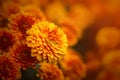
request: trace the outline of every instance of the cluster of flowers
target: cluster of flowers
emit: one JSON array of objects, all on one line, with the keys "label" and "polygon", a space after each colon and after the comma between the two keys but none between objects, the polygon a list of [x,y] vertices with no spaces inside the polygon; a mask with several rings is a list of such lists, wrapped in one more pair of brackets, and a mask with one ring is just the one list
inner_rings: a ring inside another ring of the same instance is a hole
[{"label": "cluster of flowers", "polygon": [[[0,1],[0,8],[1,6],[0,13],[0,64],[0,80],[17,80],[21,79],[23,75],[22,72],[29,68],[31,68],[37,71],[36,77],[40,78],[42,80],[77,80],[81,79],[85,77],[86,71],[86,67],[81,58],[78,52],[73,49],[72,46],[74,46],[77,42],[80,37],[80,31],[79,27],[76,27],[75,23],[73,23],[70,18],[66,16],[67,12],[64,7],[63,3],[56,1],[52,3],[48,0],[47,2],[40,0],[30,0],[32,1],[26,0],[25,1],[19,0],[6,0],[4,1]],[[48,3],[50,4],[50,7],[47,7]],[[56,11],[61,11],[57,13],[56,15]]]},{"label": "cluster of flowers", "polygon": [[119,7],[120,1],[118,0],[61,0],[0,0],[0,80],[21,80],[24,75],[21,71],[25,71],[30,68],[34,69],[37,72],[35,76],[41,80],[120,80],[120,25],[119,20],[120,22],[120,11]]}]

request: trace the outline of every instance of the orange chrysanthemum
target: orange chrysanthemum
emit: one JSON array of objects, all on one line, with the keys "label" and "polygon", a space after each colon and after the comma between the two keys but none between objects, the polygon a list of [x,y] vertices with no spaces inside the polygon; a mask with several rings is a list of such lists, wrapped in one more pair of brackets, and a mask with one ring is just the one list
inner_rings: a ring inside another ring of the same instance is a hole
[{"label": "orange chrysanthemum", "polygon": [[66,80],[79,80],[84,77],[85,77],[86,71],[86,66],[85,65],[76,51],[72,49],[68,49],[68,50],[64,57],[63,58],[62,62],[61,63],[61,67],[62,65],[64,75]]},{"label": "orange chrysanthemum", "polygon": [[79,40],[78,36],[73,33],[71,29],[66,27],[67,26],[65,26],[61,27],[61,28],[67,36],[68,41],[68,45],[71,46],[75,46]]},{"label": "orange chrysanthemum", "polygon": [[99,57],[97,53],[96,55],[97,51],[94,49],[92,50],[90,50],[85,53],[85,59],[87,70],[87,71],[91,72],[90,71],[94,72],[100,69],[102,65],[101,64],[100,58]]},{"label": "orange chrysanthemum", "polygon": [[26,33],[29,35],[26,38],[26,42],[29,48],[30,46],[32,49],[31,54],[32,56],[36,56],[39,61],[43,61],[53,63],[58,61],[62,56],[62,54],[63,56],[65,52],[67,47],[67,40],[66,36],[62,30],[59,30],[61,29],[52,23],[45,21],[41,21],[43,22],[38,22],[33,25],[32,28],[28,29]]},{"label": "orange chrysanthemum", "polygon": [[72,46],[76,45],[79,40],[80,37],[81,39],[81,35],[83,31],[84,30],[82,30],[75,24],[73,22],[70,18],[67,17],[65,18],[59,22],[59,24],[61,27],[61,28],[67,36],[68,41],[68,45],[71,46]]},{"label": "orange chrysanthemum", "polygon": [[118,47],[118,45],[120,42],[119,43],[120,39],[120,30],[114,27],[111,27],[107,26],[109,27],[104,27],[99,30],[96,36],[96,42],[99,47],[99,48],[112,49],[116,47],[117,45]]},{"label": "orange chrysanthemum", "polygon": [[26,37],[26,33],[27,29],[31,28],[31,27],[37,20],[35,17],[24,14],[20,13],[16,13],[18,14],[12,15],[11,16],[9,19],[10,23],[10,27],[14,32],[14,34],[16,34],[20,40],[20,41],[24,41],[25,37]]},{"label": "orange chrysanthemum", "polygon": [[18,31],[24,34],[25,34],[26,30],[30,28],[31,28],[31,26],[35,23],[36,19],[32,16],[26,15],[21,13],[17,13],[19,14],[12,15],[9,19],[11,26],[12,29],[16,31]]},{"label": "orange chrysanthemum", "polygon": [[38,71],[38,76],[43,80],[64,80],[64,77],[61,70],[59,69],[57,65],[50,64],[46,63],[42,63]]},{"label": "orange chrysanthemum", "polygon": [[10,30],[4,29],[0,29],[0,54],[3,54],[3,52],[9,52],[10,48],[11,48],[18,42],[17,38]]},{"label": "orange chrysanthemum", "polygon": [[115,74],[120,75],[120,51],[110,51],[112,52],[108,52],[104,57],[103,60],[103,64],[106,69]]},{"label": "orange chrysanthemum", "polygon": [[46,17],[40,8],[33,5],[28,5],[20,7],[20,9],[21,13],[31,16],[32,16],[39,19],[40,20],[46,20]]},{"label": "orange chrysanthemum", "polygon": [[0,55],[0,78],[3,80],[16,80],[20,79],[21,75],[20,69],[21,67],[19,63],[14,62],[12,58],[10,57],[5,56],[7,55]]},{"label": "orange chrysanthemum", "polygon": [[80,4],[73,4],[71,7],[70,11],[68,15],[77,26],[79,26],[79,28],[83,30],[84,29],[86,29],[89,25],[93,23],[95,17],[93,13],[85,6]]},{"label": "orange chrysanthemum", "polygon": [[[57,1],[52,3],[48,5],[47,4],[46,11],[45,12],[47,17],[51,20],[55,22],[58,22],[66,16],[67,12],[65,9],[65,6],[59,1]],[[56,15],[56,13],[57,13],[57,14]]]},{"label": "orange chrysanthemum", "polygon": [[19,8],[19,4],[15,3],[14,1],[8,0],[3,2],[2,3],[2,7],[4,11],[4,14],[9,17],[11,14],[15,14],[19,12],[20,11]]},{"label": "orange chrysanthemum", "polygon": [[27,45],[19,45],[15,46],[11,52],[11,56],[14,58],[15,62],[20,63],[20,64],[23,70],[24,69],[25,69],[29,67],[35,67],[36,63],[38,62],[36,58],[35,57],[31,57],[31,50],[28,46],[27,48]]}]

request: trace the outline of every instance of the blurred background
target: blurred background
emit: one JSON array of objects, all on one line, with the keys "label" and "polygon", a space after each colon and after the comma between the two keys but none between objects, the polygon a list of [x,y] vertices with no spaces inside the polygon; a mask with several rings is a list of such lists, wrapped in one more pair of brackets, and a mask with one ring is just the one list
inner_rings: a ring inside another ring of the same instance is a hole
[{"label": "blurred background", "polygon": [[[0,29],[6,28],[11,21],[11,15],[18,14],[20,11],[22,14],[26,13],[27,15],[29,14],[41,20],[46,20],[55,24],[62,29],[67,36],[68,42],[68,48],[70,48],[74,50],[79,54],[81,58],[80,58],[85,65],[86,67],[86,72],[84,74],[84,70],[80,73],[83,74],[86,76],[78,78],[77,80],[120,80],[120,0],[0,0]],[[36,70],[32,68],[28,68],[25,70],[21,70],[22,74],[22,76],[20,80],[40,80],[40,78],[36,77]],[[69,79],[64,79],[67,80],[72,80],[72,79],[67,78]]]}]

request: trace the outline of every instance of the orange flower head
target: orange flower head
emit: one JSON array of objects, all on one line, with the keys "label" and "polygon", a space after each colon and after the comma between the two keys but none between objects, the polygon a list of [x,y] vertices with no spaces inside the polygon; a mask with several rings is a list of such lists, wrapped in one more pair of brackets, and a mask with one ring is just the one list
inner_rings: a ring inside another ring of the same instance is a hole
[{"label": "orange flower head", "polygon": [[91,72],[90,71],[94,72],[100,69],[101,65],[101,62],[99,57],[97,53],[96,55],[97,51],[94,49],[90,50],[85,53],[85,58],[87,70],[87,71]]},{"label": "orange flower head", "polygon": [[25,71],[26,68],[31,67],[35,67],[36,63],[38,62],[36,58],[35,57],[31,57],[31,49],[26,45],[17,45],[12,49],[11,54],[12,58],[16,61],[14,62],[20,63],[20,64],[23,70],[24,69]]},{"label": "orange flower head", "polygon": [[66,35],[67,35],[68,43],[69,46],[75,46],[77,43],[79,39],[77,35],[74,34],[74,32],[71,32],[73,31],[68,28],[64,26],[62,27],[61,28]]},{"label": "orange flower head", "polygon": [[64,57],[63,58],[62,62],[61,63],[61,67],[62,65],[64,75],[66,79],[71,80],[79,80],[84,77],[85,77],[86,71],[86,66],[85,65],[78,54],[78,52],[76,52],[76,51],[72,49],[68,49],[68,50]]},{"label": "orange flower head", "polygon": [[112,52],[108,52],[104,57],[103,60],[103,64],[106,69],[117,75],[120,75],[120,51],[110,51]]},{"label": "orange flower head", "polygon": [[61,70],[59,69],[57,65],[46,63],[42,63],[38,71],[38,76],[43,80],[64,80],[64,77]]},{"label": "orange flower head", "polygon": [[59,24],[61,27],[61,28],[66,35],[67,35],[68,43],[69,46],[75,46],[79,40],[80,37],[81,39],[81,35],[83,31],[75,24],[73,22],[69,17],[67,17],[65,18],[59,22]]},{"label": "orange flower head", "polygon": [[15,14],[19,12],[20,11],[19,8],[19,4],[15,3],[14,1],[8,0],[6,2],[5,0],[2,4],[2,7],[4,11],[5,15],[9,17],[11,14]]},{"label": "orange flower head", "polygon": [[5,56],[7,55],[0,55],[0,78],[3,80],[16,80],[20,79],[21,75],[20,69],[21,67],[19,63],[14,62],[14,60],[10,57]]},{"label": "orange flower head", "polygon": [[34,16],[34,17],[39,19],[40,20],[46,20],[46,17],[43,12],[39,7],[32,5],[28,5],[20,7],[21,14],[22,13],[30,16]]},{"label": "orange flower head", "polygon": [[25,33],[27,29],[31,28],[31,26],[35,23],[36,19],[32,16],[26,15],[21,13],[17,13],[19,14],[12,15],[9,19],[11,26],[12,29],[18,32],[18,31],[24,34],[25,34]]},{"label": "orange flower head", "polygon": [[114,27],[104,27],[102,28],[98,31],[98,32],[96,36],[96,42],[100,49],[101,48],[105,48],[112,49],[116,47],[116,45],[117,47],[120,42],[120,30]]},{"label": "orange flower head", "polygon": [[64,54],[67,48],[67,40],[66,36],[62,30],[59,30],[61,29],[52,23],[45,21],[41,21],[36,23],[31,27],[33,28],[28,29],[26,32],[28,36],[26,38],[26,42],[29,48],[30,47],[32,48],[31,53],[32,56],[36,56],[39,61],[54,63],[55,63],[59,60],[61,59],[61,58]]},{"label": "orange flower head", "polygon": [[0,54],[2,54],[4,52],[9,52],[10,48],[12,48],[18,41],[17,42],[17,38],[10,30],[4,29],[0,29]]},{"label": "orange flower head", "polygon": [[72,4],[70,11],[68,15],[77,26],[79,26],[79,28],[83,30],[87,28],[89,25],[93,23],[95,17],[93,13],[85,6],[80,4],[74,4],[73,6]]},{"label": "orange flower head", "polygon": [[[55,22],[58,22],[62,19],[67,15],[67,11],[66,11],[64,6],[60,1],[56,1],[52,3],[48,5],[47,4],[46,11],[45,12],[47,17],[51,20]],[[56,15],[56,13],[57,13],[57,14]]]}]

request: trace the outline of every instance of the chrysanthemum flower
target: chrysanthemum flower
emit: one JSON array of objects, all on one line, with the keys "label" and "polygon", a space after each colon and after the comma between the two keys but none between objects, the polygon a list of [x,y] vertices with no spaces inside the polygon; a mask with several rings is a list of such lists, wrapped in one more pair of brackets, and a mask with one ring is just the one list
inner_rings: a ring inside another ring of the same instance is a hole
[{"label": "chrysanthemum flower", "polygon": [[39,7],[32,5],[28,5],[20,7],[20,10],[22,14],[26,14],[26,15],[35,17],[39,19],[40,20],[46,20],[46,17],[43,12]]},{"label": "chrysanthemum flower", "polygon": [[102,65],[101,64],[101,60],[99,58],[98,54],[95,54],[98,52],[94,49],[92,50],[90,50],[85,53],[85,59],[87,70],[88,72],[92,72],[90,71],[95,72],[100,69]]},{"label": "chrysanthemum flower", "polygon": [[12,29],[16,31],[20,31],[20,32],[25,34],[26,30],[30,28],[31,28],[31,26],[35,23],[36,19],[32,16],[26,15],[21,13],[17,13],[19,14],[11,15],[11,17],[9,19],[11,26]]},{"label": "chrysanthemum flower", "polygon": [[19,12],[19,5],[13,1],[9,0],[2,2],[2,7],[4,11],[5,15],[9,17],[11,14],[15,14]]},{"label": "chrysanthemum flower", "polygon": [[35,17],[24,14],[20,13],[16,13],[18,14],[11,15],[9,19],[10,23],[10,27],[14,32],[14,34],[16,34],[20,40],[20,41],[24,41],[25,37],[26,37],[26,33],[27,29],[31,28],[31,27],[37,20]]},{"label": "chrysanthemum flower", "polygon": [[77,44],[78,40],[79,40],[77,36],[73,33],[72,32],[69,28],[63,27],[61,28],[67,36],[68,41],[68,45],[71,46],[73,46]]},{"label": "chrysanthemum flower", "polygon": [[[62,19],[66,16],[67,12],[67,10],[66,12],[64,5],[59,1],[57,1],[52,3],[48,5],[47,5],[45,13],[47,17],[51,20],[55,22],[60,22],[58,21]],[[56,13],[57,13],[57,14],[56,15]]]},{"label": "chrysanthemum flower", "polygon": [[12,48],[18,41],[17,37],[9,30],[5,29],[0,29],[0,54],[3,54],[3,52],[9,52],[10,48]]},{"label": "chrysanthemum flower", "polygon": [[102,58],[105,54],[106,52],[114,49],[118,47],[120,43],[120,30],[118,28],[114,27],[104,27],[102,28],[98,31],[96,35],[96,40],[95,38],[96,42],[96,43],[98,47],[100,53],[99,54],[100,57]]},{"label": "chrysanthemum flower", "polygon": [[86,80],[90,80],[88,79],[92,80],[95,79],[96,80],[96,75],[98,74],[98,71],[99,73],[102,68],[103,70],[103,66],[101,64],[101,60],[99,58],[98,54],[96,53],[98,53],[96,49],[94,48],[95,49],[91,49],[86,52],[84,56],[84,58],[87,70],[87,76],[85,78]]},{"label": "chrysanthemum flower", "polygon": [[120,75],[120,51],[113,51],[106,53],[106,55],[104,57],[102,63],[103,61],[103,65],[105,68],[106,69],[113,73],[117,75]]},{"label": "chrysanthemum flower", "polygon": [[[110,2],[114,0],[109,1],[95,0],[88,0],[83,2],[88,6],[86,7],[90,7],[88,8],[93,12],[95,16],[100,18],[102,16],[107,12],[108,12],[107,7]],[[115,3],[113,2],[112,2],[113,4]],[[112,8],[113,10],[113,5]],[[109,8],[110,8],[110,7],[109,6]]]},{"label": "chrysanthemum flower", "polygon": [[59,26],[60,24],[61,28],[66,35],[67,35],[68,43],[69,46],[73,46],[76,45],[79,39],[79,37],[80,39],[82,35],[81,35],[83,31],[83,30],[78,27],[78,26],[74,24],[72,20],[68,17],[64,18],[63,20],[59,21]]},{"label": "chrysanthemum flower", "polygon": [[43,22],[38,22],[33,25],[32,28],[28,29],[26,33],[27,33],[28,36],[26,38],[26,42],[29,48],[30,46],[32,49],[31,54],[32,56],[36,56],[39,61],[43,61],[52,63],[56,62],[61,59],[61,58],[64,54],[67,48],[67,40],[66,36],[62,30],[59,30],[61,29],[52,23],[45,21],[41,21]]},{"label": "chrysanthemum flower", "polygon": [[62,62],[61,63],[61,67],[63,68],[63,72],[66,80],[79,80],[84,77],[85,77],[86,71],[86,66],[85,65],[78,54],[78,52],[76,52],[76,51],[72,49],[68,49],[68,50],[64,57],[63,58]]},{"label": "chrysanthemum flower", "polygon": [[64,77],[62,73],[61,69],[59,69],[57,65],[46,63],[42,63],[38,71],[38,75],[37,76],[41,78],[43,80],[64,80]]},{"label": "chrysanthemum flower", "polygon": [[16,80],[20,79],[21,75],[20,69],[21,67],[19,63],[14,62],[12,58],[10,57],[5,56],[7,55],[0,55],[0,78],[3,80]]},{"label": "chrysanthemum flower", "polygon": [[114,27],[105,27],[101,28],[98,32],[96,36],[96,42],[100,49],[101,47],[105,48],[110,48],[108,49],[115,48],[120,42],[119,43],[120,39],[120,30]]},{"label": "chrysanthemum flower", "polygon": [[87,62],[86,67],[87,65],[87,70],[89,71],[93,71],[94,72],[100,69],[101,67],[101,63],[98,59],[94,59],[92,60]]},{"label": "chrysanthemum flower", "polygon": [[93,23],[95,17],[93,13],[85,6],[80,4],[74,4],[73,6],[72,4],[70,11],[68,15],[73,21],[76,25],[77,23],[77,27],[78,25],[80,29],[86,29],[89,25]]},{"label": "chrysanthemum flower", "polygon": [[12,58],[16,61],[14,62],[20,63],[20,64],[23,70],[24,69],[25,69],[29,67],[35,67],[36,63],[38,62],[36,58],[35,57],[31,57],[31,49],[26,45],[17,45],[12,49],[11,54]]}]

